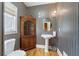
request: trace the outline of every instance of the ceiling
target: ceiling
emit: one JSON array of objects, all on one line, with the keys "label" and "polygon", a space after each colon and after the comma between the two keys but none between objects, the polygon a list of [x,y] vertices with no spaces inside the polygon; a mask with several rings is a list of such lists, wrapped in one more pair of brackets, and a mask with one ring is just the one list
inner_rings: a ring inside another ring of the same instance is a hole
[{"label": "ceiling", "polygon": [[24,2],[24,4],[28,7],[34,6],[47,4],[54,3],[56,2]]}]

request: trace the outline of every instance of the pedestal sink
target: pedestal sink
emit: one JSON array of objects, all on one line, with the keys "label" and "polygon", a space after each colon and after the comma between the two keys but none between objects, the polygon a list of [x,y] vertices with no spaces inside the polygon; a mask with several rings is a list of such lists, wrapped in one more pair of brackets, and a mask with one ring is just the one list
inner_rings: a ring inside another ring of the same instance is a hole
[{"label": "pedestal sink", "polygon": [[41,37],[45,39],[45,52],[48,52],[48,43],[50,38],[54,37],[56,37],[50,34],[42,34]]}]

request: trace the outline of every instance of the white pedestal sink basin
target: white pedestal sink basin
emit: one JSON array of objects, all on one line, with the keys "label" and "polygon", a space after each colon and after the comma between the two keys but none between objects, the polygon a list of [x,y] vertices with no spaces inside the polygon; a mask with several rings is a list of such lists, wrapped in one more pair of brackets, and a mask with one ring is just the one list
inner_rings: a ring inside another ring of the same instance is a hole
[{"label": "white pedestal sink basin", "polygon": [[51,39],[49,38],[54,37],[50,34],[42,34],[41,37],[43,37],[45,39]]},{"label": "white pedestal sink basin", "polygon": [[50,34],[42,34],[41,37],[45,39],[45,52],[48,52],[48,43],[50,38],[54,37],[56,37]]}]

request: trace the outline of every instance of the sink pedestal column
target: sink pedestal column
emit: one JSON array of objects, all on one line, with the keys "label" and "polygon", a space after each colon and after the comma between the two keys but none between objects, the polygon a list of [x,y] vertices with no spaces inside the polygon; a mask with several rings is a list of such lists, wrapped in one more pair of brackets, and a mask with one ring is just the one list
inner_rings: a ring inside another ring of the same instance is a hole
[{"label": "sink pedestal column", "polygon": [[45,39],[45,52],[48,52],[48,39]]},{"label": "sink pedestal column", "polygon": [[48,47],[49,43],[49,39],[55,36],[51,35],[52,34],[42,34],[41,37],[45,39],[45,52],[48,52],[49,45]]}]

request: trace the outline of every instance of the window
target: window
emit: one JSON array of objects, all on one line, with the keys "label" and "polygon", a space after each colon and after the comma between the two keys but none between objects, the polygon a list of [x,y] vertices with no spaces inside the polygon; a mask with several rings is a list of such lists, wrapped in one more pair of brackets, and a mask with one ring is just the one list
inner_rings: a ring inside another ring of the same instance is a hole
[{"label": "window", "polygon": [[12,5],[14,4],[9,3],[5,3],[4,6],[4,34],[12,34],[17,33],[17,10],[16,6]]}]

